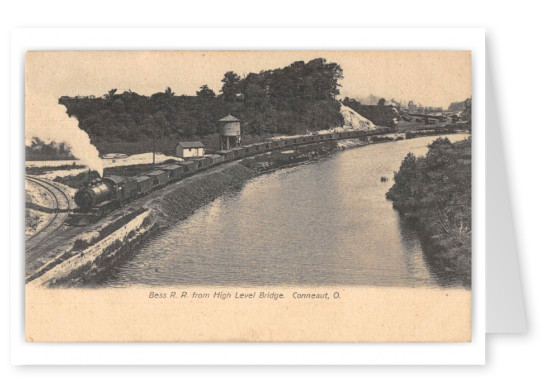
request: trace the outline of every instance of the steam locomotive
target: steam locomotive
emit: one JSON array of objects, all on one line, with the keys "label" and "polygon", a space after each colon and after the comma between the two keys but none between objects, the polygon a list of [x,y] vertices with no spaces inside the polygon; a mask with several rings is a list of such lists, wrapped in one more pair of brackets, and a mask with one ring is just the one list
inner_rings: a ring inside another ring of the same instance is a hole
[{"label": "steam locomotive", "polygon": [[226,150],[218,151],[217,154],[171,164],[158,166],[152,171],[138,176],[125,178],[113,175],[94,180],[76,192],[74,199],[78,209],[71,213],[67,222],[71,225],[87,225],[135,199],[143,196],[170,183],[175,182],[206,168],[261,153],[283,148],[307,144],[324,140],[335,140],[387,133],[388,131],[378,132],[356,131],[321,134],[315,133],[311,135],[269,141]]}]

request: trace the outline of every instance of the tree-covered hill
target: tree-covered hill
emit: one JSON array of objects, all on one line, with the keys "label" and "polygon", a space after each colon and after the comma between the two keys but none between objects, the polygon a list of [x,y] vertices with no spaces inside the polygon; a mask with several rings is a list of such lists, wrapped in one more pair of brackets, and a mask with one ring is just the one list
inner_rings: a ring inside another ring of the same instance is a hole
[{"label": "tree-covered hill", "polygon": [[128,142],[141,142],[154,139],[186,139],[199,138],[217,132],[217,120],[230,113],[242,120],[242,129],[245,134],[292,134],[315,130],[319,130],[342,125],[343,119],[340,113],[340,103],[334,98],[339,94],[338,83],[342,76],[342,70],[339,65],[320,58],[308,62],[298,61],[284,68],[252,73],[243,78],[231,71],[224,74],[222,91],[218,95],[206,85],[200,86],[195,96],[176,96],[170,88],[150,96],[143,96],[131,91],[118,92],[114,89],[100,97],[60,97],[59,103],[65,105],[69,116],[75,116],[79,122],[79,127],[89,134],[93,143],[98,144],[121,141]]}]

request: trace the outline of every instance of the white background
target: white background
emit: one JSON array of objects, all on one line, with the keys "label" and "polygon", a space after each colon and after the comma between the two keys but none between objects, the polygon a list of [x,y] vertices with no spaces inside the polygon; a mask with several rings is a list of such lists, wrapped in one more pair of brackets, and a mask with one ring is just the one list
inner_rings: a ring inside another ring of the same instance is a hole
[{"label": "white background", "polygon": [[[447,389],[484,388],[533,388],[528,384],[550,385],[547,377],[550,321],[549,293],[546,287],[551,266],[548,248],[549,195],[547,153],[551,136],[547,109],[550,105],[548,39],[550,35],[549,12],[537,3],[525,2],[508,5],[500,3],[486,5],[479,1],[463,1],[444,6],[445,2],[379,2],[375,3],[334,1],[300,5],[297,1],[263,4],[258,1],[240,4],[228,1],[220,4],[210,1],[201,8],[180,2],[130,2],[125,5],[116,5],[114,1],[86,3],[80,8],[75,1],[34,3],[29,1],[7,7],[2,11],[2,42],[4,46],[1,59],[3,79],[1,94],[4,103],[2,157],[2,166],[7,168],[9,151],[6,135],[9,128],[9,27],[35,26],[39,27],[122,26],[140,27],[221,26],[405,27],[485,27],[487,31],[487,51],[493,69],[509,173],[521,262],[521,271],[528,317],[528,334],[520,336],[489,336],[487,342],[487,367],[398,367],[326,368],[204,368],[47,368],[13,367],[9,365],[8,343],[9,315],[2,318],[2,371],[6,372],[1,381],[14,383],[7,389],[69,389],[126,388],[130,389],[203,388],[210,385],[227,388],[248,386],[264,389],[287,387],[297,388],[318,385],[324,388]],[[4,266],[2,276],[2,302],[4,310],[8,308],[9,284],[7,271]],[[7,228],[3,227],[3,245],[7,248]],[[1,201],[7,206],[8,198],[5,192]]]},{"label": "white background", "polygon": [[[485,252],[484,199],[484,72],[484,29],[269,29],[92,29],[36,29],[16,29],[12,31],[11,71],[12,133],[10,150],[12,159],[11,180],[11,228],[12,334],[11,357],[14,364],[140,364],[159,365],[163,364],[210,365],[219,364],[261,365],[323,364],[328,365],[381,364],[485,364],[484,256]],[[134,344],[32,344],[24,342],[24,298],[20,293],[24,291],[23,248],[23,170],[18,163],[24,160],[21,141],[25,108],[23,103],[24,55],[27,50],[63,50],[76,47],[80,49],[140,49],[153,47],[164,49],[274,48],[309,49],[322,48],[361,49],[467,49],[472,51],[473,107],[473,190],[473,227],[472,342],[467,344],[450,343],[418,344],[286,344]],[[16,245],[18,238],[22,246]]]}]

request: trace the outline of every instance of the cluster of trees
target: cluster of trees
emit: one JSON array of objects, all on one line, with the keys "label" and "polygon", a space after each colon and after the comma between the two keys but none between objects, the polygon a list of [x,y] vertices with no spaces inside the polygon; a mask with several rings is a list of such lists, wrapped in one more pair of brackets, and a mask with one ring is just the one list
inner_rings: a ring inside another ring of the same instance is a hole
[{"label": "cluster of trees", "polygon": [[30,145],[25,145],[26,160],[70,160],[74,159],[70,149],[66,144],[62,143],[53,142],[47,143],[36,137],[33,137]]},{"label": "cluster of trees", "polygon": [[449,108],[448,106],[448,111],[452,111],[457,112],[463,111],[469,107],[470,109],[471,103],[471,98],[469,98],[463,101],[454,102],[450,103]]},{"label": "cluster of trees", "polygon": [[430,145],[426,157],[416,157],[410,152],[403,161],[399,170],[394,177],[394,184],[387,194],[387,198],[393,201],[393,207],[418,228],[430,263],[440,272],[450,272],[464,284],[470,284],[471,268],[471,139],[452,144],[447,138],[439,138]]},{"label": "cluster of trees", "polygon": [[343,77],[341,67],[335,63],[329,63],[321,58],[307,62],[299,61],[281,69],[252,73],[242,78],[231,70],[224,75],[222,89],[218,95],[207,85],[201,86],[194,96],[177,96],[170,88],[150,96],[143,96],[129,90],[118,94],[115,88],[102,97],[61,97],[59,103],[65,105],[69,116],[75,116],[79,121],[79,127],[89,134],[93,142],[104,141],[135,141],[163,137],[177,137],[183,139],[206,135],[217,131],[217,120],[230,113],[242,120],[242,131],[251,134],[276,133],[291,134],[343,125],[343,119],[340,113],[340,103],[334,99],[339,93],[339,80]]}]

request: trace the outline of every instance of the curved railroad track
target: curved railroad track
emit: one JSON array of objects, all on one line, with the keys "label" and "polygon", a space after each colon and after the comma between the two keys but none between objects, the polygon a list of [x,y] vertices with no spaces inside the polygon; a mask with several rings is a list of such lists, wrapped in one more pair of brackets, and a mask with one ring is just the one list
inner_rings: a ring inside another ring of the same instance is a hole
[{"label": "curved railroad track", "polygon": [[53,233],[61,227],[66,219],[70,210],[70,200],[68,195],[59,187],[49,181],[39,178],[27,175],[25,179],[45,189],[50,194],[51,194],[56,204],[54,211],[54,216],[47,224],[26,240],[26,252],[27,252],[33,249],[48,238]]}]

